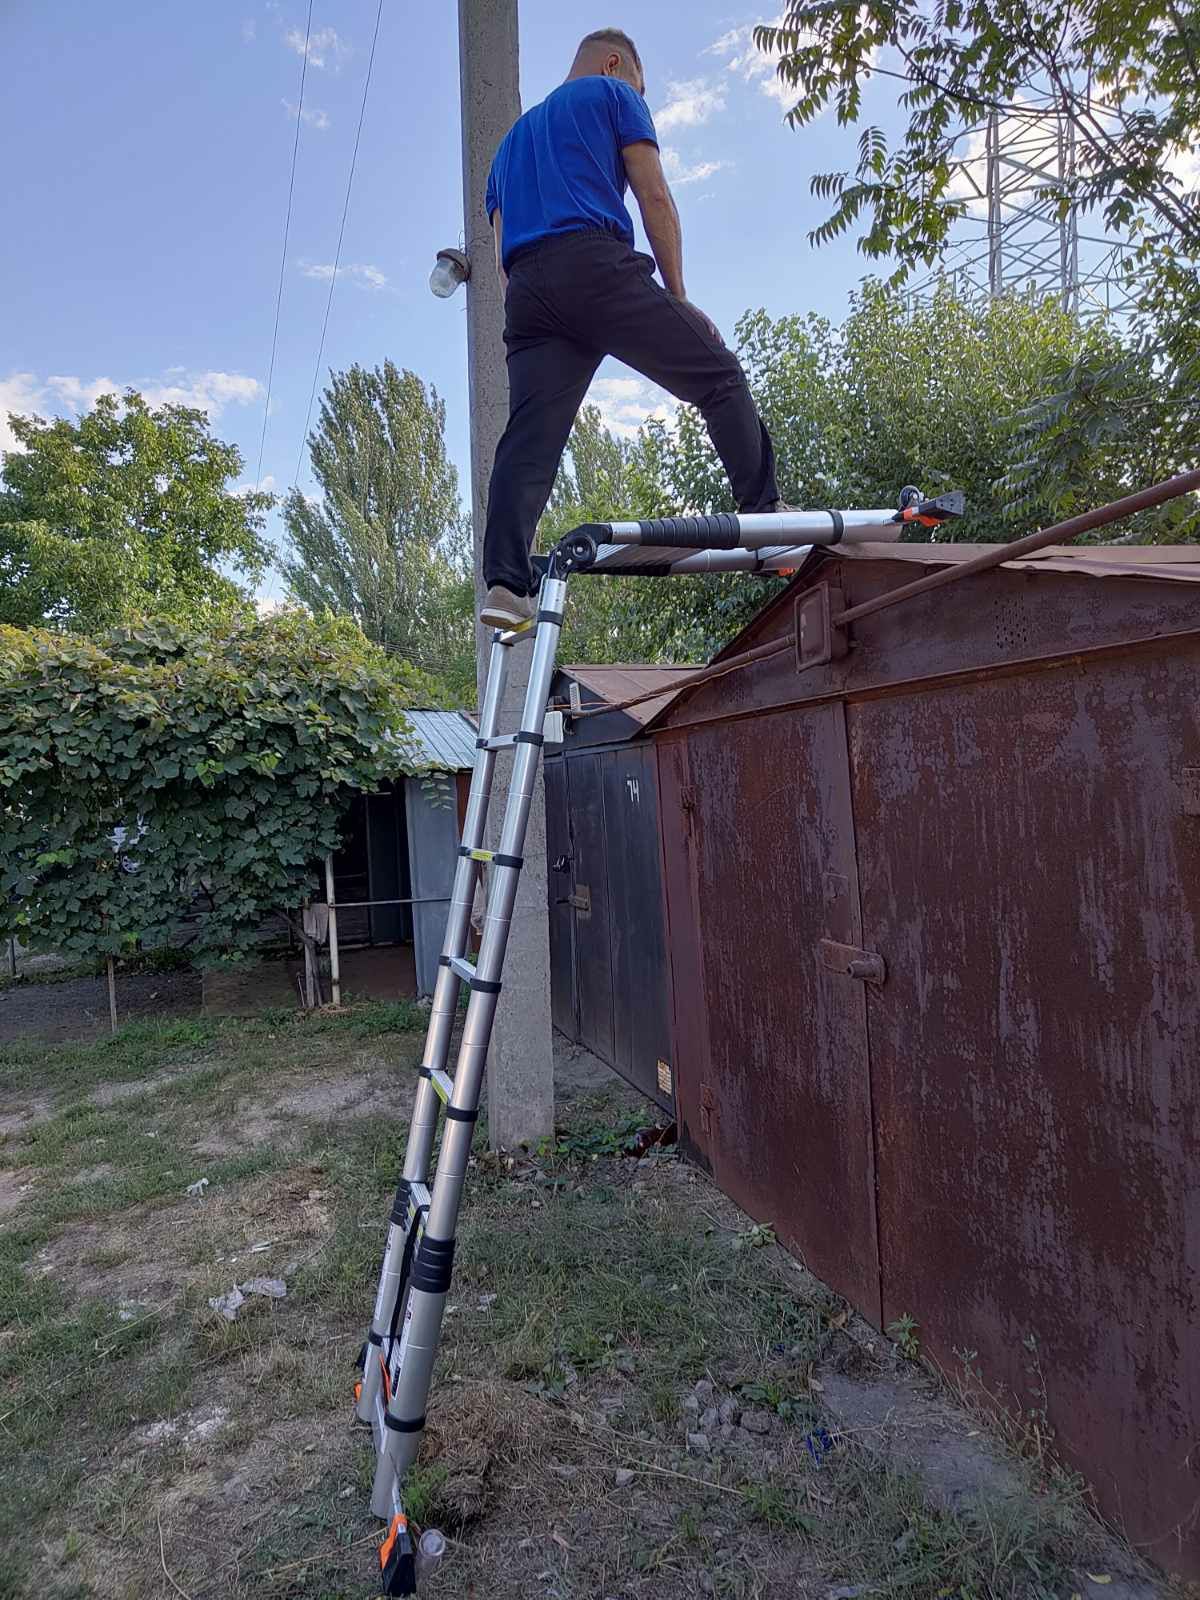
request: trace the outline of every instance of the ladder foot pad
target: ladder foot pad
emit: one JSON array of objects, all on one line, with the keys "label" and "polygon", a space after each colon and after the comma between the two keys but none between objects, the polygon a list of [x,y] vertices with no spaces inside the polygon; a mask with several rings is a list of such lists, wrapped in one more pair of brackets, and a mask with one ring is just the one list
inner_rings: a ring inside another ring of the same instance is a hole
[{"label": "ladder foot pad", "polygon": [[406,1519],[398,1513],[392,1520],[386,1537],[380,1548],[381,1582],[383,1594],[389,1596],[410,1596],[416,1594],[416,1583],[414,1550]]}]

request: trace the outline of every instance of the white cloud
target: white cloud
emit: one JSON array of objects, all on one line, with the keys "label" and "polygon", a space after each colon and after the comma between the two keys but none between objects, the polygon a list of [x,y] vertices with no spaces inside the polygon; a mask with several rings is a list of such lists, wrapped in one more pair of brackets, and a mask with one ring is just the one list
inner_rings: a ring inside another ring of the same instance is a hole
[{"label": "white cloud", "polygon": [[212,371],[187,375],[185,382],[169,384],[143,383],[134,385],[150,405],[176,404],[206,411],[212,421],[228,405],[248,405],[257,403],[263,396],[263,387],[257,379],[245,375]]},{"label": "white cloud", "polygon": [[[310,34],[307,44],[307,58],[310,65],[316,68],[322,68],[331,63],[337,71],[344,59],[352,53],[351,48],[339,36],[334,28],[327,27]],[[306,55],[305,34],[298,29],[291,29],[285,36],[285,43],[300,56]]]},{"label": "white cloud", "polygon": [[[304,108],[299,112],[302,122],[313,127],[319,131],[326,131],[331,125],[330,119],[326,111],[318,108]],[[284,98],[281,103],[290,118],[295,118],[297,111],[297,105]]]},{"label": "white cloud", "polygon": [[671,147],[664,146],[661,151],[663,169],[670,182],[677,187],[704,180],[719,171],[733,164],[725,161],[703,161],[688,165],[678,151]]},{"label": "white cloud", "polygon": [[227,405],[247,405],[259,402],[264,391],[258,380],[248,376],[217,371],[190,373],[178,367],[168,369],[163,379],[133,380],[127,385],[119,385],[107,376],[89,380],[73,375],[51,375],[43,380],[31,373],[14,373],[0,381],[0,453],[19,449],[7,417],[10,411],[25,415],[77,415],[93,406],[102,394],[121,394],[125,386],[137,389],[151,406],[175,404],[205,411],[214,421]]},{"label": "white cloud", "polygon": [[[373,265],[365,263],[339,265],[337,269],[338,276],[349,279],[363,288],[370,290],[381,290],[387,287],[388,280],[383,272]],[[302,266],[304,276],[328,283],[334,274],[334,264],[315,263]]]},{"label": "white cloud", "polygon": [[47,378],[45,387],[56,397],[62,407],[77,413],[93,406],[102,395],[120,393],[119,387],[110,378],[102,377],[87,383],[75,376],[52,376]]},{"label": "white cloud", "polygon": [[253,17],[242,21],[242,36],[244,43],[250,44],[255,42],[257,35],[257,25]]},{"label": "white cloud", "polygon": [[652,417],[670,420],[678,409],[678,402],[657,386],[639,377],[606,377],[593,380],[585,401],[598,407],[605,425],[612,433],[625,437],[633,437],[641,426]]},{"label": "white cloud", "polygon": [[9,421],[9,412],[23,415],[38,414],[41,410],[41,389],[32,373],[13,373],[0,381],[0,456],[21,449],[12,431]]},{"label": "white cloud", "polygon": [[660,131],[678,127],[701,125],[725,107],[725,93],[721,85],[700,78],[681,82],[669,82],[667,88],[668,100],[654,115],[655,127]]},{"label": "white cloud", "polygon": [[[747,24],[730,29],[703,52],[726,58],[726,70],[748,83],[756,84],[761,92],[789,110],[798,97],[795,89],[780,80],[777,73],[777,57],[759,49],[754,40],[755,24]],[[778,26],[782,18],[764,19],[765,25]]]},{"label": "white cloud", "polygon": [[236,484],[230,492],[237,497],[244,497],[255,492],[272,492],[275,488],[276,481],[274,475],[266,474],[258,484],[248,482]]}]

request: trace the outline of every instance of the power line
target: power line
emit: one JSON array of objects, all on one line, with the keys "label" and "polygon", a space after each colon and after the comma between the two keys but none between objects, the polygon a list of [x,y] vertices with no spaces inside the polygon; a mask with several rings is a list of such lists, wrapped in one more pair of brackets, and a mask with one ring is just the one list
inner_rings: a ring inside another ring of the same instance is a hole
[{"label": "power line", "polygon": [[384,0],[378,0],[377,11],[347,183],[339,233],[310,394],[292,486],[297,488],[323,356],[333,297],[336,284],[366,109],[381,21]]},{"label": "power line", "polygon": [[255,486],[261,486],[263,462],[276,355],[294,190],[310,41],[313,0],[309,0],[304,45],[295,134],[292,155],[279,278],[266,395]]}]

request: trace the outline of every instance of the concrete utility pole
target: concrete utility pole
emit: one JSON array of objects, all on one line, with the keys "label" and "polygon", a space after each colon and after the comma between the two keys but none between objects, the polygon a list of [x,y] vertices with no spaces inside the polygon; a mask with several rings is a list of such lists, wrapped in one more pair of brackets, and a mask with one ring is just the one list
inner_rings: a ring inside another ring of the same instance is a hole
[{"label": "concrete utility pole", "polygon": [[[503,338],[503,308],[494,262],[493,238],[484,209],[487,176],[497,145],[520,113],[517,0],[458,0],[465,244],[472,271],[466,287],[471,441],[472,510],[477,600],[483,598],[481,560],[489,475],[495,448],[507,419],[507,385]],[[492,1038],[488,1070],[488,1118],[491,1146],[511,1148],[552,1134],[554,1115],[544,798],[539,784],[529,818],[521,877],[508,944],[501,997]],[[531,659],[528,645],[513,648],[501,727],[517,728]],[[502,755],[491,805],[489,832],[493,848],[498,842],[510,760]],[[490,630],[477,630],[480,695],[490,646]]]}]

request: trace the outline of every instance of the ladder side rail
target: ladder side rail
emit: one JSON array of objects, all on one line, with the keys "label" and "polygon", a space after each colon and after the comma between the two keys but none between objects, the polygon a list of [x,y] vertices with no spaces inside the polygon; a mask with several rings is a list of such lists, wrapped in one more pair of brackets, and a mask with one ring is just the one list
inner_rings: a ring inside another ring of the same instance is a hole
[{"label": "ladder side rail", "polygon": [[[387,1449],[378,1459],[372,1503],[376,1511],[386,1503],[394,1475],[404,1474],[416,1459],[425,1422],[425,1410],[452,1269],[456,1225],[469,1158],[519,875],[519,867],[493,867],[482,942],[459,1053],[428,1215],[412,1273],[390,1403],[387,1408]],[[566,580],[547,576],[541,588],[538,624],[520,730],[531,737],[517,744],[502,833],[500,855],[520,858],[541,760],[544,719],[556,661],[566,589]]]},{"label": "ladder side rail", "polygon": [[457,1008],[460,978],[450,967],[450,960],[466,954],[472,907],[482,865],[462,852],[483,847],[497,754],[485,745],[496,736],[511,647],[493,639],[481,713],[476,753],[445,934],[420,1071],[421,1075],[406,1150],[403,1178],[423,1182],[427,1176],[438,1115],[438,1102],[431,1085],[431,1073],[445,1068]]},{"label": "ladder side rail", "polygon": [[[404,1291],[404,1278],[414,1256],[409,1236],[420,1221],[408,1191],[411,1182],[423,1183],[427,1177],[440,1110],[431,1075],[447,1062],[457,1006],[460,980],[448,964],[451,958],[465,953],[471,913],[480,864],[460,851],[457,859],[442,956],[436,980],[402,1172],[389,1221],[376,1297],[366,1343],[356,1410],[360,1421],[373,1422],[383,1387],[385,1344],[396,1321],[397,1303]],[[462,846],[479,848],[486,824],[496,757],[484,743],[495,735],[506,680],[509,647],[493,641],[480,719],[479,740],[464,820]]]}]

